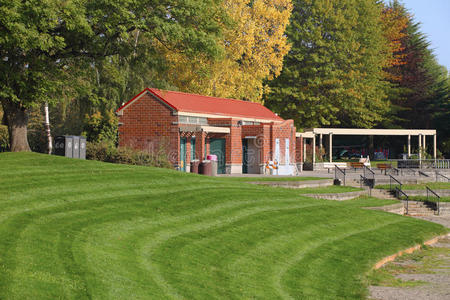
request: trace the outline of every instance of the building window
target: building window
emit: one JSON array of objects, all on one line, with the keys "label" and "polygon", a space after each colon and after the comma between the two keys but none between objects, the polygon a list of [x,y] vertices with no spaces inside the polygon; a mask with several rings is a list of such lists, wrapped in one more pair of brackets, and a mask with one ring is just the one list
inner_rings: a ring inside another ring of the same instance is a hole
[{"label": "building window", "polygon": [[199,117],[198,120],[198,124],[203,125],[207,125],[208,123],[207,118],[201,117]]},{"label": "building window", "polygon": [[178,119],[178,123],[181,124],[193,124],[206,125],[208,124],[207,119],[208,118],[201,117],[183,116],[179,116]]},{"label": "building window", "polygon": [[186,116],[179,116],[178,118],[178,122],[183,124],[187,124],[188,122],[188,117]]},{"label": "building window", "polygon": [[245,125],[258,125],[262,124],[260,122],[246,121],[242,121],[242,123],[240,124]]}]

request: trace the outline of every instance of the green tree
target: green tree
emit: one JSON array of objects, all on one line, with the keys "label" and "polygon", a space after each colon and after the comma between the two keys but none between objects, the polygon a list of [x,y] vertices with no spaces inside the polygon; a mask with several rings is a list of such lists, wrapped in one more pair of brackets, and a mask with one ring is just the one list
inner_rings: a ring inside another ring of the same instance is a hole
[{"label": "green tree", "polygon": [[[8,127],[12,151],[29,151],[27,136],[28,110],[46,101],[55,102],[62,98],[66,89],[90,95],[90,91],[82,91],[66,87],[77,80],[73,75],[84,69],[95,68],[96,64],[107,62],[115,56],[126,57],[140,54],[136,50],[138,42],[138,35],[148,40],[148,52],[155,52],[160,44],[193,56],[200,52],[214,57],[222,51],[216,42],[220,33],[219,21],[223,18],[219,0],[161,1],[108,0],[86,1],[71,0],[67,1],[39,0],[0,0],[0,99],[5,115],[4,120]],[[87,69],[86,74],[92,73]]]},{"label": "green tree", "polygon": [[383,69],[388,65],[391,58],[388,42],[383,33],[381,23],[382,5],[376,0],[298,0],[293,2],[294,6],[287,32],[288,39],[292,46],[284,61],[283,69],[280,76],[269,83],[270,93],[265,95],[265,104],[285,118],[294,118],[297,127],[334,126],[372,127],[380,121],[387,110],[386,91],[390,86],[384,77]]}]

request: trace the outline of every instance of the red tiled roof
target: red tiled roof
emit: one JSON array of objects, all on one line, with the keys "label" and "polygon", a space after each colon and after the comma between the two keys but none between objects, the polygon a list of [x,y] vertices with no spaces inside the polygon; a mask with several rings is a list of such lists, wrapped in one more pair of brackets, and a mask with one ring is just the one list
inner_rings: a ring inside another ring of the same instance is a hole
[{"label": "red tiled roof", "polygon": [[231,99],[212,97],[186,93],[180,92],[159,90],[147,88],[117,110],[118,112],[130,104],[144,93],[149,92],[171,107],[175,110],[181,112],[186,112],[217,115],[231,117],[238,117],[269,120],[276,121],[280,121],[284,120],[264,106],[260,104],[246,101]]}]

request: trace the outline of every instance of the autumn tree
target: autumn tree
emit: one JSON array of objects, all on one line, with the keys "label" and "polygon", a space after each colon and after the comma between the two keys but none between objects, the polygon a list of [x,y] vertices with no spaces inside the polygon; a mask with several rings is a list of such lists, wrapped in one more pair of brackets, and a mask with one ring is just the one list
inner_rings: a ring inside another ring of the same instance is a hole
[{"label": "autumn tree", "polygon": [[[12,151],[29,151],[27,136],[28,113],[30,109],[46,101],[55,102],[61,99],[64,88],[75,80],[72,76],[74,65],[87,64],[88,68],[102,62],[107,64],[109,59],[114,56],[128,57],[135,53],[137,34],[150,40],[154,44],[147,44],[147,51],[154,53],[158,50],[155,41],[177,51],[181,51],[189,57],[200,53],[207,57],[217,56],[222,50],[216,43],[220,35],[219,20],[223,19],[219,0],[163,1],[106,0],[90,1],[40,1],[0,0],[0,84],[0,99],[5,115],[4,120],[8,126]],[[93,76],[90,81],[96,81]]]},{"label": "autumn tree", "polygon": [[265,97],[265,104],[285,118],[293,118],[299,128],[319,126],[339,126],[372,127],[380,121],[388,108],[386,100],[386,89],[388,84],[384,77],[383,70],[389,63],[389,49],[381,25],[382,6],[379,1],[371,0],[358,1],[354,0],[331,1],[325,0],[298,0],[293,2],[294,7],[287,33],[288,39],[292,46],[284,61],[284,66],[280,76],[269,83],[270,91]]},{"label": "autumn tree", "polygon": [[409,21],[409,17],[403,6],[398,1],[394,1],[384,7],[381,15],[382,19],[383,32],[388,42],[389,51],[391,55],[388,60],[386,71],[385,69],[387,79],[394,83],[399,83],[402,79],[402,75],[398,71],[398,67],[406,64],[406,60],[405,45],[404,41],[407,36],[407,29]]},{"label": "autumn tree", "polygon": [[225,50],[224,55],[218,59],[212,60],[202,54],[194,59],[188,57],[182,52],[164,47],[166,51],[167,58],[171,63],[171,67],[165,71],[165,78],[180,90],[221,97],[229,97],[254,101],[260,101],[264,90],[263,80],[270,80],[279,75],[283,64],[283,58],[290,48],[284,33],[290,17],[292,6],[290,0],[225,0],[221,6],[229,18],[222,20],[223,36],[218,42],[222,44]]}]

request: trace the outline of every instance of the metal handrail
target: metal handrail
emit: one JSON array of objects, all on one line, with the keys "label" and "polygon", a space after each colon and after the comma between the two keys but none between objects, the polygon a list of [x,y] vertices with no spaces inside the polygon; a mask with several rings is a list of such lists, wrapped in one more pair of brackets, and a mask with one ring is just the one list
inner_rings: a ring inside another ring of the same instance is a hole
[{"label": "metal handrail", "polygon": [[395,171],[397,176],[400,174],[400,170],[397,168],[392,167],[391,170]]},{"label": "metal handrail", "polygon": [[372,188],[370,185],[366,184],[366,177],[365,177],[362,175],[360,175],[360,186],[361,190],[363,187],[363,183],[369,187],[368,192],[368,196],[371,196],[371,192]]},{"label": "metal handrail", "polygon": [[419,170],[418,169],[419,176],[419,178],[421,174],[422,175],[426,177],[429,177],[429,175]]},{"label": "metal handrail", "polygon": [[450,178],[444,175],[439,173],[440,172],[436,172],[436,182],[438,182],[438,176],[440,176],[444,178],[445,179],[447,179],[447,181],[450,181]]},{"label": "metal handrail", "polygon": [[428,192],[430,192],[436,196],[436,197],[440,199],[440,196],[435,192],[427,186],[426,185],[427,193],[427,200],[428,198]]},{"label": "metal handrail", "polygon": [[406,198],[406,214],[408,214],[409,204],[409,196],[403,191],[402,190],[400,186],[400,188],[396,187],[395,190],[396,195],[399,200],[400,198],[400,194],[403,194]]},{"label": "metal handrail", "polygon": [[364,165],[363,168],[363,173],[365,178],[369,178],[370,177],[366,176],[366,170],[370,172],[367,173],[370,173],[372,179],[376,178],[375,177],[375,175],[374,171],[371,170],[371,169]]},{"label": "metal handrail", "polygon": [[[404,171],[412,172],[415,177],[416,174],[416,170],[415,170],[411,168],[407,167],[402,169],[406,170]],[[403,172],[403,170],[401,171]],[[403,175],[403,173],[401,174]]]},{"label": "metal handrail", "polygon": [[389,175],[390,179],[390,188],[391,192],[393,190],[392,187],[392,180],[393,180],[399,184],[400,186],[400,191],[402,187],[402,183],[394,177],[391,175]]},{"label": "metal handrail", "polygon": [[343,173],[343,184],[345,187],[345,182],[346,174],[345,169],[342,169],[337,166],[336,164],[335,167],[335,179],[339,179],[338,176],[338,170],[342,175]]},{"label": "metal handrail", "polygon": [[435,192],[427,186],[426,185],[427,197],[427,201],[429,201],[429,194],[430,192],[436,196],[438,200],[437,203],[437,215],[441,214],[440,213],[440,196]]}]

